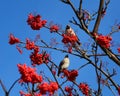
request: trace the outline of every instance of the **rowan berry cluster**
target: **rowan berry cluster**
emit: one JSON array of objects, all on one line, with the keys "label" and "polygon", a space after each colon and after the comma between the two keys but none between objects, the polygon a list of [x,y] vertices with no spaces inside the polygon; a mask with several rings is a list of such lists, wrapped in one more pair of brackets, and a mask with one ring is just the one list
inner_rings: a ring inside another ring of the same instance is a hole
[{"label": "rowan berry cluster", "polygon": [[80,89],[82,93],[86,96],[90,96],[89,92],[90,90],[89,86],[88,85],[84,83],[80,83],[79,86]]},{"label": "rowan berry cluster", "polygon": [[28,25],[30,25],[33,30],[40,30],[41,27],[42,29],[43,25],[44,27],[47,22],[46,20],[42,20],[40,15],[38,15],[34,16],[33,14],[29,14],[27,21]]},{"label": "rowan berry cluster", "polygon": [[78,75],[78,71],[76,70],[72,70],[70,71],[65,69],[64,71],[63,69],[64,76],[66,76],[66,78],[70,81],[74,81]]},{"label": "rowan berry cluster", "polygon": [[112,37],[111,37],[107,35],[105,36],[103,35],[96,34],[94,35],[98,44],[105,48],[110,48],[111,44],[110,42],[112,41]]},{"label": "rowan berry cluster", "polygon": [[12,44],[20,43],[20,40],[17,38],[12,34],[10,34],[9,39],[9,44],[14,45]]}]

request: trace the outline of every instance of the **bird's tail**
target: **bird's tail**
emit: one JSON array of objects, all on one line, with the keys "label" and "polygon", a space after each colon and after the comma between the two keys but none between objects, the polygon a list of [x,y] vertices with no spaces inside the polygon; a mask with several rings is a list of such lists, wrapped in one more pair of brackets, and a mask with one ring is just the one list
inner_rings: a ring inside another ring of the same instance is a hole
[{"label": "bird's tail", "polygon": [[82,45],[81,44],[78,40],[77,43],[78,45]]},{"label": "bird's tail", "polygon": [[60,72],[61,74],[61,69],[58,69],[58,73],[57,75],[59,78]]}]

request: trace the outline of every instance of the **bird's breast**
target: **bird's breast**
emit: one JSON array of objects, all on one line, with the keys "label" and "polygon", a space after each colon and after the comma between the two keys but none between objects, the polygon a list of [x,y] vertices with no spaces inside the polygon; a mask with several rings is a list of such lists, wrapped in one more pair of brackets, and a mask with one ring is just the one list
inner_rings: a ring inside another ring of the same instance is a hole
[{"label": "bird's breast", "polygon": [[64,61],[64,65],[63,63],[62,69],[70,67],[69,66],[69,64],[70,62],[68,58],[65,58]]}]

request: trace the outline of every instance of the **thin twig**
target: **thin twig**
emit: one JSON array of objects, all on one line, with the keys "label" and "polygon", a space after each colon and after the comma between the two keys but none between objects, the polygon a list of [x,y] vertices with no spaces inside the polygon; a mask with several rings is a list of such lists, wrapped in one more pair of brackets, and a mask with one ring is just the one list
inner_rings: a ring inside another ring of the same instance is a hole
[{"label": "thin twig", "polygon": [[11,86],[8,91],[9,94],[10,92],[15,85],[20,79],[20,78],[16,80],[15,80],[13,84]]},{"label": "thin twig", "polygon": [[79,13],[82,9],[82,0],[80,0],[79,7]]},{"label": "thin twig", "polygon": [[59,85],[61,86],[67,82],[69,80],[66,80],[64,81]]},{"label": "thin twig", "polygon": [[68,4],[68,2],[64,0],[59,0],[62,2],[66,4]]},{"label": "thin twig", "polygon": [[3,90],[6,95],[7,96],[8,93],[6,88],[1,79],[0,78],[0,83]]},{"label": "thin twig", "polygon": [[[101,92],[101,85],[100,80],[101,82],[100,78],[101,79],[98,72],[99,72],[97,68],[95,68],[97,78],[98,82],[98,86],[97,95],[100,96]],[[94,61],[96,65],[97,66],[98,66],[97,62],[98,64],[98,57],[95,55],[94,60]],[[95,51],[94,49],[95,52],[93,54],[97,54],[98,48],[97,44],[95,47]],[[100,68],[101,68],[101,67],[100,66]]]},{"label": "thin twig", "polygon": [[72,55],[78,56],[82,58],[81,55],[73,53],[69,53],[68,51],[58,48],[49,46],[46,42],[42,40],[42,43],[46,46],[39,46],[37,47],[46,48],[52,49],[66,53],[68,53]]},{"label": "thin twig", "polygon": [[[88,53],[88,57],[97,56],[107,56],[109,55],[102,53],[104,54],[91,54],[89,55]],[[115,54],[116,56],[120,56],[120,54]]]},{"label": "thin twig", "polygon": [[90,64],[90,62],[89,62],[85,64],[84,64],[77,69],[78,70],[79,70],[86,66]]}]

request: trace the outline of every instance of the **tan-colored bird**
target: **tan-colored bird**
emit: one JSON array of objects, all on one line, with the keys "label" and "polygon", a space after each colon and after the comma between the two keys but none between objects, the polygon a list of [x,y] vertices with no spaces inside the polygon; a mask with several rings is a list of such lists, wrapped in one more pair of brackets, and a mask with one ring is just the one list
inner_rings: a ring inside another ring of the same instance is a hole
[{"label": "tan-colored bird", "polygon": [[58,70],[58,74],[57,75],[59,76],[63,69],[67,69],[68,68],[70,63],[69,56],[67,54],[61,62],[60,62]]},{"label": "tan-colored bird", "polygon": [[[71,29],[70,25],[66,25],[65,34],[68,36],[77,36],[72,28]],[[79,38],[77,37],[78,39],[77,44],[80,45],[82,44],[79,42]]]}]

